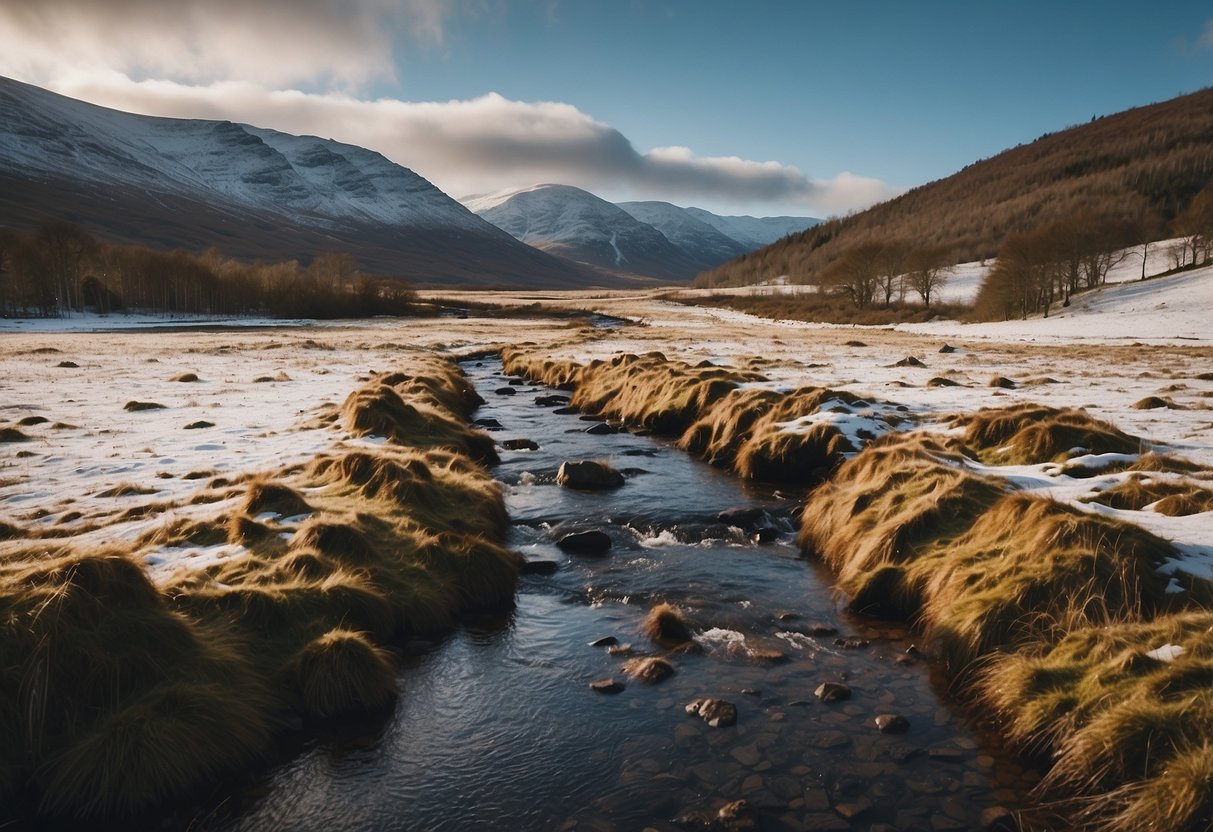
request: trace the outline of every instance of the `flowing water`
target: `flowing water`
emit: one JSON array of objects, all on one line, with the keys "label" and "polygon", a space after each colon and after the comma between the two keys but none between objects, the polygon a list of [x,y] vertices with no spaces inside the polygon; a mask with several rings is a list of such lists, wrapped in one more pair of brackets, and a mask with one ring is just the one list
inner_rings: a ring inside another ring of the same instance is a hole
[{"label": "flowing water", "polygon": [[[899,829],[977,829],[984,808],[1021,806],[1036,777],[965,720],[902,630],[841,614],[826,574],[798,556],[793,529],[794,496],[746,485],[656,439],[627,433],[587,434],[595,423],[534,400],[558,392],[504,378],[499,360],[487,359],[464,365],[488,402],[475,415],[501,424],[494,437],[534,439],[539,450],[504,451],[495,475],[505,484],[512,525],[509,543],[530,560],[555,561],[555,572],[523,576],[512,612],[472,621],[436,644],[412,644],[402,664],[399,703],[386,720],[321,736],[246,792],[194,823],[194,828],[237,830],[629,830],[674,828],[672,819],[744,798],[765,829],[868,829],[883,822]],[[588,643],[612,635],[638,655],[665,655],[639,633],[644,615],[659,600],[677,605],[693,623],[701,650],[667,656],[678,672],[658,685],[626,680],[619,668],[626,657]],[[627,476],[625,486],[609,492],[578,492],[554,484],[563,459],[608,458]],[[566,556],[553,543],[565,531],[604,529],[614,544],[606,557]],[[737,725],[715,729],[684,711],[687,702],[708,695],[736,704]],[[742,507],[763,508],[764,542],[715,518],[721,511]],[[813,695],[820,682],[846,682],[851,699],[826,705]],[[879,714],[898,714],[910,721],[907,734],[881,734],[873,719]],[[590,681],[611,676],[627,684],[613,696],[592,691]]]}]

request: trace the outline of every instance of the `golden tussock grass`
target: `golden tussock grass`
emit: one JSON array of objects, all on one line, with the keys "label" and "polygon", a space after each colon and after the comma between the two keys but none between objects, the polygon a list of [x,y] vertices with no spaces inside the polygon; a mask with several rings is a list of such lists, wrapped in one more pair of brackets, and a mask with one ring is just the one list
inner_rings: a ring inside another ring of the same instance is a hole
[{"label": "golden tussock grass", "polygon": [[667,603],[659,603],[650,610],[642,625],[642,632],[654,643],[667,648],[678,648],[693,643],[693,636],[689,623],[677,608]]},{"label": "golden tussock grass", "polygon": [[[205,493],[237,504],[213,515],[171,518],[131,540],[125,553],[75,550],[68,539],[52,550],[43,543],[8,548],[0,567],[0,800],[30,789],[48,815],[99,818],[131,817],[179,798],[265,756],[288,711],[319,716],[384,705],[395,695],[395,666],[381,646],[390,640],[441,633],[466,610],[512,604],[522,558],[499,544],[508,522],[500,489],[476,461],[491,458],[491,441],[465,423],[478,398],[450,363],[417,361],[418,374],[383,376],[347,401],[345,414],[355,432],[385,433],[393,442],[371,451],[340,451],[275,478],[239,477]],[[174,546],[207,546],[231,542],[244,547],[201,570],[180,570],[151,583],[141,557]],[[265,512],[312,515],[287,542],[282,527],[253,519]],[[104,519],[121,522],[165,512],[173,503],[148,503]]]},{"label": "golden tussock grass", "polygon": [[345,629],[333,629],[308,642],[293,659],[293,666],[303,711],[306,715],[323,718],[335,716],[353,710],[363,710],[381,707],[394,700],[396,693],[396,670],[390,654],[374,643],[366,633]]},{"label": "golden tussock grass", "polygon": [[1173,516],[1184,516],[1213,510],[1213,491],[1189,481],[1151,478],[1143,474],[1134,474],[1115,486],[1083,499],[1084,502],[1093,502],[1123,510],[1140,510],[1153,503],[1157,513]]},{"label": "golden tussock grass", "polygon": [[1081,409],[1060,409],[1029,403],[994,409],[984,409],[954,417],[953,424],[964,427],[964,442],[979,454],[983,460],[992,464],[1032,464],[1063,461],[1077,448],[1086,453],[1137,453],[1141,448],[1142,442],[1107,423],[1095,419]]},{"label": "golden tussock grass", "polygon": [[993,465],[1034,465],[1038,462],[1063,462],[1072,450],[1080,449],[1088,454],[1136,454],[1141,448],[1141,440],[1121,431],[1111,424],[1097,420],[1083,410],[1050,408],[1031,403],[1011,405],[1007,408],[985,409],[953,417],[952,423],[964,428],[964,442],[982,458]]},{"label": "golden tussock grass", "polygon": [[[1213,773],[1213,614],[1201,610],[1076,630],[1055,644],[1031,651],[998,656],[981,674],[978,697],[997,713],[1008,735],[1017,743],[1034,749],[1055,761],[1040,787],[1041,795],[1077,796],[1080,825],[1111,830],[1176,832],[1209,828]],[[1168,644],[1183,648],[1169,660],[1156,651]]]}]

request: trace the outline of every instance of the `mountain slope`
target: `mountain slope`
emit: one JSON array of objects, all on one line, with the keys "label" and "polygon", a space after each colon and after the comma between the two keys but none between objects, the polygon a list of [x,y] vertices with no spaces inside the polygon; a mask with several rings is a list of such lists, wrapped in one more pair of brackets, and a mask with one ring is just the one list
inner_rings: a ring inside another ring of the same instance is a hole
[{"label": "mountain slope", "polygon": [[666,202],[655,201],[619,202],[618,206],[638,220],[655,228],[698,263],[701,269],[711,268],[751,250],[752,246],[747,246],[724,234],[703,220],[696,217],[685,209]]},{"label": "mountain slope", "polygon": [[1213,88],[1160,103],[1140,107],[1050,134],[971,165],[949,177],[919,187],[853,216],[832,220],[726,264],[700,276],[701,285],[738,285],[788,274],[794,282],[811,282],[851,247],[870,240],[905,240],[918,247],[940,246],[950,252],[953,263],[993,257],[1005,236],[1065,219],[1086,216],[1120,221],[1137,228],[1136,239],[1119,240],[1123,244],[1158,238],[1162,229],[1213,177]]},{"label": "mountain slope", "polygon": [[803,231],[821,222],[820,219],[809,217],[781,216],[763,217],[718,215],[700,208],[688,207],[686,211],[692,216],[697,218],[745,246],[750,251],[772,243],[789,235]]},{"label": "mountain slope", "polygon": [[546,184],[465,199],[465,205],[472,211],[525,243],[598,268],[666,280],[688,280],[701,270],[703,266],[650,225],[640,221],[619,207],[581,189],[566,185]]},{"label": "mountain slope", "polygon": [[323,250],[340,249],[356,255],[363,269],[380,274],[406,277],[420,283],[537,286],[573,286],[602,281],[602,276],[529,248],[473,214],[418,175],[367,149],[315,137],[296,136],[229,122],[156,118],[110,110],[0,77],[0,225],[29,229],[45,219],[68,219],[117,241],[200,250],[214,245],[233,257],[307,260]]}]

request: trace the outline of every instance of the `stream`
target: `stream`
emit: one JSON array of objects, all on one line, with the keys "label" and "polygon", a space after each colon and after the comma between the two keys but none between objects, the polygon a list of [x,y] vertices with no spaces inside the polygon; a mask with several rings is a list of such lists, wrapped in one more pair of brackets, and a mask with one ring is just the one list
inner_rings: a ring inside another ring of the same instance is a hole
[{"label": "stream", "polygon": [[[530,560],[556,562],[555,572],[522,576],[514,611],[469,621],[441,641],[409,645],[399,677],[400,696],[394,711],[377,721],[331,730],[190,828],[222,830],[607,830],[676,829],[673,819],[744,798],[764,830],[981,829],[985,809],[1024,807],[1037,776],[971,723],[946,695],[946,684],[915,651],[905,629],[843,614],[825,571],[799,557],[792,517],[800,496],[746,483],[687,456],[664,440],[627,433],[587,434],[598,422],[535,401],[559,392],[503,376],[499,359],[467,361],[463,367],[487,401],[475,418],[496,421],[495,440],[533,439],[539,450],[505,450],[494,475],[505,485],[512,524],[508,544]],[[625,657],[589,643],[611,635],[637,655],[667,655],[640,635],[642,619],[661,600],[677,606],[693,624],[701,650],[668,655],[676,674],[655,685],[626,679],[620,669]],[[580,492],[554,484],[562,460],[606,457],[627,476],[624,486],[609,492]],[[562,533],[601,528],[614,543],[605,557],[568,556],[554,545]],[[713,728],[684,710],[687,702],[706,696],[723,698],[737,706],[736,726]],[[762,537],[716,519],[720,511],[757,508]],[[844,682],[853,693],[849,700],[825,704],[813,692],[823,682]],[[880,714],[897,714],[909,721],[908,733],[882,734],[873,720]],[[605,676],[622,681],[627,689],[612,695],[593,691],[588,683]]]}]

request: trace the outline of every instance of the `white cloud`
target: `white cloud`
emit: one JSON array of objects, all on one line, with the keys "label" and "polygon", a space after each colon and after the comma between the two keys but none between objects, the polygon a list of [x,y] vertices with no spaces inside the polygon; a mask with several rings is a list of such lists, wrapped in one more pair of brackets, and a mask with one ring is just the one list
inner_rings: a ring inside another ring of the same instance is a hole
[{"label": "white cloud", "polygon": [[0,0],[0,73],[107,106],[154,115],[235,120],[289,132],[319,135],[370,148],[421,174],[455,197],[544,182],[579,185],[611,199],[664,199],[722,210],[832,214],[863,207],[896,192],[884,183],[847,174],[818,182],[792,166],[735,157],[701,157],[684,147],[663,147],[640,153],[621,132],[566,103],[514,101],[492,93],[468,100],[416,102],[358,97],[371,81],[394,78],[396,37],[403,29],[421,49],[443,42],[445,22],[456,14],[475,16],[491,12],[497,0],[36,0]]},{"label": "white cloud", "polygon": [[611,198],[649,198],[723,206],[745,206],[765,213],[794,210],[828,215],[866,206],[897,193],[885,183],[845,173],[826,181],[814,180],[792,166],[730,157],[700,157],[684,146],[638,152],[623,134],[566,103],[514,101],[492,93],[474,99],[439,102],[408,102],[391,99],[363,100],[348,94],[271,90],[244,81],[193,85],[169,81],[134,81],[117,72],[66,75],[49,85],[58,92],[124,110],[174,117],[226,119],[296,133],[317,135],[374,149],[398,163],[410,167],[456,197],[543,182],[578,185]]},{"label": "white cloud", "polygon": [[139,78],[164,78],[188,82],[246,79],[268,86],[307,83],[333,84],[349,88],[394,76],[393,31],[403,27],[421,41],[441,41],[447,5],[439,0],[143,0],[0,0],[0,72],[42,83],[68,70],[113,70]]}]

